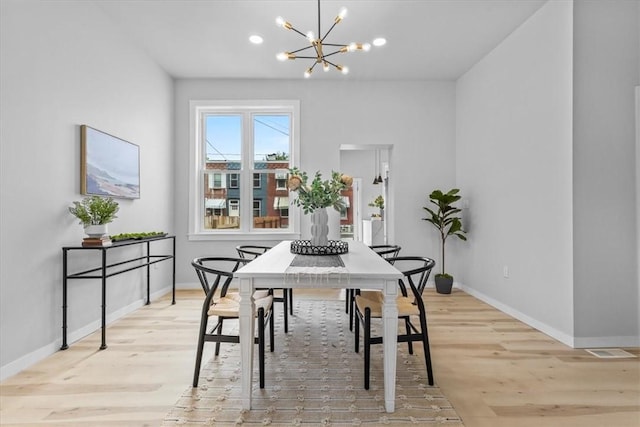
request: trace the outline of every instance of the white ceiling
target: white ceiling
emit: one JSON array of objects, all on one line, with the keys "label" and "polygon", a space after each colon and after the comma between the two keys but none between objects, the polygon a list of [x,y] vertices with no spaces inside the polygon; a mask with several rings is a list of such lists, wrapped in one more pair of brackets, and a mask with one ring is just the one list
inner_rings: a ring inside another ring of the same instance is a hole
[{"label": "white ceiling", "polygon": [[[317,33],[317,0],[94,0],[132,42],[142,48],[174,78],[239,78],[302,79],[304,70],[313,64],[312,60],[276,61],[275,53],[298,49],[307,45],[306,39],[295,33],[276,26],[275,18],[280,15],[302,32],[312,30]],[[335,62],[349,66],[350,72],[346,77],[334,70],[324,74],[319,67],[314,68],[313,79],[455,79],[466,71],[541,7],[547,0],[321,0],[321,27],[324,35],[342,6],[348,7],[348,15],[328,36],[324,43],[370,42],[376,37],[383,36],[389,41],[385,46],[371,49],[369,53],[359,52],[335,55]],[[255,32],[265,39],[262,45],[249,44],[248,37]]]}]

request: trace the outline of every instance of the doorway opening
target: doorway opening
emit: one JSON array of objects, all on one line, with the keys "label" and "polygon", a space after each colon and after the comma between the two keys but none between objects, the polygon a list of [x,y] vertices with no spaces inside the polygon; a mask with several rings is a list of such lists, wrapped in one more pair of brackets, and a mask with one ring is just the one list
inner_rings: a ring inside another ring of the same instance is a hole
[{"label": "doorway opening", "polygon": [[[345,238],[362,241],[366,244],[386,244],[393,239],[394,232],[393,221],[393,183],[390,177],[393,144],[342,144],[340,148],[340,171],[354,177],[353,194],[353,201],[349,224],[343,224],[342,228],[345,232]],[[379,206],[381,199],[383,204],[383,210]]]}]

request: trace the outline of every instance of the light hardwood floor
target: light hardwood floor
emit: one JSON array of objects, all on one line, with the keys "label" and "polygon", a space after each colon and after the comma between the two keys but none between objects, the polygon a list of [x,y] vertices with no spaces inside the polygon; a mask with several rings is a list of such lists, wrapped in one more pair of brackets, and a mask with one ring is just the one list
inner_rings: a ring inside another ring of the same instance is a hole
[{"label": "light hardwood floor", "polygon": [[[599,359],[582,350],[574,350],[562,344],[458,290],[450,295],[439,295],[428,289],[425,293],[436,382],[455,408],[467,427],[538,427],[542,426],[583,427],[640,427],[640,359]],[[4,426],[159,426],[168,411],[191,382],[202,291],[178,291],[177,305],[171,305],[169,295],[109,325],[107,332],[108,350],[98,351],[100,339],[99,331],[0,384],[0,424]],[[336,291],[297,291],[294,298],[340,298]],[[640,355],[639,349],[627,349],[631,354]],[[207,358],[213,346],[207,346]]]}]

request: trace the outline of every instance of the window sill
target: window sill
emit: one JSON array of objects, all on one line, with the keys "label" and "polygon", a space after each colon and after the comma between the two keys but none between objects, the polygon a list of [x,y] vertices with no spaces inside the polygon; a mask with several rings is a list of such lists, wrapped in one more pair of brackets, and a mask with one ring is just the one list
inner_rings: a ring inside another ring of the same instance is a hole
[{"label": "window sill", "polygon": [[188,234],[188,241],[263,241],[286,240],[295,240],[300,238],[300,233],[290,232],[267,232],[256,231],[252,232],[221,232],[199,233]]}]

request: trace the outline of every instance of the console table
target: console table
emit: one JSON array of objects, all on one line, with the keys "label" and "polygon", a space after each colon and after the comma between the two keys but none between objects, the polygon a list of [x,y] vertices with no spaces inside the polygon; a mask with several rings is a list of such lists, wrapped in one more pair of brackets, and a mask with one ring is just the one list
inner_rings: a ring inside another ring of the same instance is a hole
[{"label": "console table", "polygon": [[[173,260],[172,287],[172,304],[175,304],[175,236],[166,236],[153,237],[137,240],[127,240],[113,243],[108,246],[85,247],[81,246],[67,246],[62,248],[63,254],[63,265],[62,344],[61,350],[67,349],[67,283],[69,279],[101,279],[102,291],[102,316],[101,320],[102,338],[100,349],[106,349],[106,284],[107,278],[140,268],[147,267],[147,298],[146,305],[150,304],[150,265],[168,260]],[[68,254],[74,251],[97,251],[101,253],[101,265],[98,267],[73,273],[68,273]],[[146,255],[110,264],[107,263],[107,252],[116,249],[133,245],[141,245],[146,246]],[[172,254],[151,254],[151,243],[167,239],[172,239]]]}]

